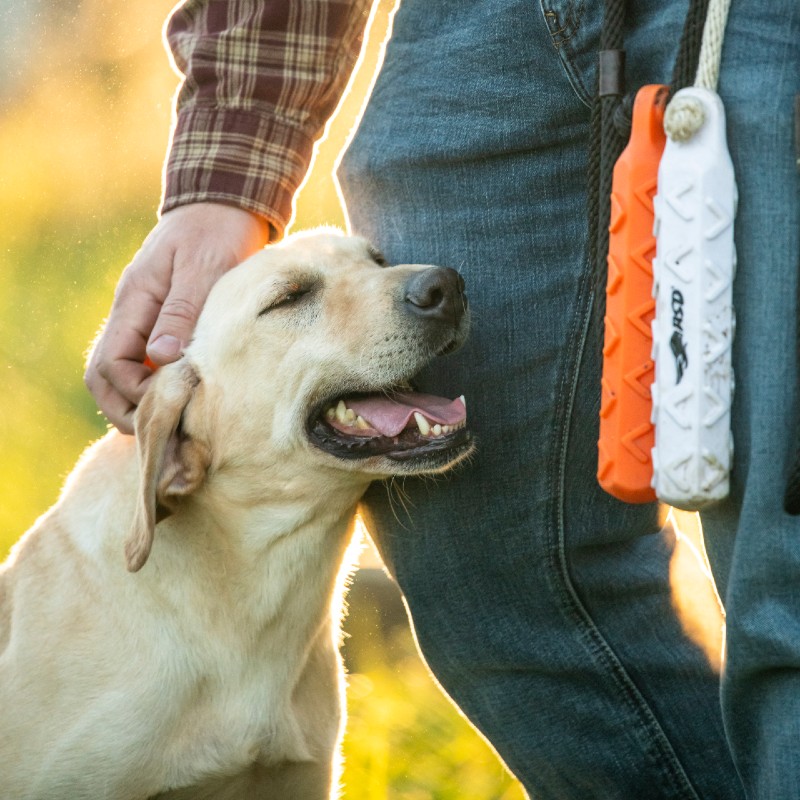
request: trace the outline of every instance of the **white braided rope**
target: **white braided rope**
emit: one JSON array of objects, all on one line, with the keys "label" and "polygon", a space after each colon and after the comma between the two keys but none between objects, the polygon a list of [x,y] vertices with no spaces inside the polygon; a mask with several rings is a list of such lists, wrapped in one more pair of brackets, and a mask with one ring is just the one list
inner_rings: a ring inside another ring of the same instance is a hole
[{"label": "white braided rope", "polygon": [[710,0],[704,28],[697,73],[695,79],[695,86],[715,91],[718,83],[721,55],[724,36],[731,0]]},{"label": "white braided rope", "polygon": [[664,129],[669,138],[674,141],[685,142],[692,138],[701,128],[705,120],[705,116],[702,103],[695,98],[676,95],[670,102],[665,111],[664,120]]},{"label": "white braided rope", "polygon": [[[715,91],[718,83],[723,41],[731,0],[710,0],[704,26],[697,72],[695,78],[695,86]],[[687,141],[702,127],[705,117],[702,105],[698,99],[676,96],[670,103],[665,111],[664,126],[667,135],[674,141]]]}]

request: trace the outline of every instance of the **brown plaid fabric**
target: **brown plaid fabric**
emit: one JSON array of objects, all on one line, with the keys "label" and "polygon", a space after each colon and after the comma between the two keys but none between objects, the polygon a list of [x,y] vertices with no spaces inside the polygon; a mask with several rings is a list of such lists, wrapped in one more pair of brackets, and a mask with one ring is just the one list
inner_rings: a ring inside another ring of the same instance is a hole
[{"label": "brown plaid fabric", "polygon": [[176,67],[185,76],[176,99],[176,118],[165,168],[162,212],[190,202],[213,201],[237,205],[262,215],[281,233],[290,219],[292,198],[307,171],[314,143],[339,100],[360,51],[361,39],[372,0],[188,0],[175,9],[166,26],[166,36]]}]

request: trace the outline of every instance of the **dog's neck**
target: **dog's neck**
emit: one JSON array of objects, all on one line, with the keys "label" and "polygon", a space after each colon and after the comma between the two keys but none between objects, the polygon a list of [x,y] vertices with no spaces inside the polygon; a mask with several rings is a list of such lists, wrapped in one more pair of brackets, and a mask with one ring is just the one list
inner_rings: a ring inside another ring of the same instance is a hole
[{"label": "dog's neck", "polygon": [[[332,475],[293,474],[286,464],[261,478],[261,488],[251,480],[241,480],[233,469],[212,476],[194,497],[184,498],[174,507],[173,514],[157,525],[151,554],[141,571],[132,575],[125,570],[124,541],[135,502],[138,477],[134,439],[112,433],[93,446],[105,448],[115,465],[102,475],[91,474],[98,460],[84,459],[85,469],[78,468],[73,475],[68,504],[60,504],[80,547],[90,552],[95,563],[131,588],[132,602],[143,593],[156,600],[159,607],[170,608],[190,591],[195,595],[192,600],[204,621],[204,635],[234,636],[236,620],[242,620],[242,630],[263,629],[281,618],[281,625],[302,625],[301,617],[311,619],[325,618],[350,538],[348,534],[356,504],[367,485]],[[80,517],[89,509],[108,508],[103,541],[86,541],[80,533],[93,528],[81,524]],[[312,587],[313,597],[306,594],[302,602],[292,590],[301,582]],[[319,490],[321,480],[337,483]]]}]

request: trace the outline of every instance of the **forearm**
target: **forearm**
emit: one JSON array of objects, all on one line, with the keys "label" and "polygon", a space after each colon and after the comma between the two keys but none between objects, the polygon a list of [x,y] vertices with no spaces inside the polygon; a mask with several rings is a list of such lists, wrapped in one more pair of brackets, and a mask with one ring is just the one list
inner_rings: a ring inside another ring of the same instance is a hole
[{"label": "forearm", "polygon": [[176,119],[165,169],[163,212],[191,202],[212,201],[236,205],[263,216],[280,234],[290,218],[292,197],[308,169],[315,141],[342,94],[358,55],[371,0],[188,0],[177,9],[168,22],[166,34],[178,71],[184,76],[176,101]]}]

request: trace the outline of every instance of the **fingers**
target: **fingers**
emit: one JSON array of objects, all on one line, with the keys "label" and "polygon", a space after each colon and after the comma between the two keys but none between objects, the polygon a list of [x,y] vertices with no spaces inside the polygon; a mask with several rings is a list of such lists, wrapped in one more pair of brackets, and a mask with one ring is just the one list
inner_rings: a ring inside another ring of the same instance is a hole
[{"label": "fingers", "polygon": [[[123,433],[133,433],[133,414],[146,389],[153,371],[144,364],[147,336],[158,315],[161,305],[158,296],[158,285],[167,286],[166,281],[142,280],[138,273],[141,269],[135,259],[122,276],[109,316],[90,353],[84,380],[105,416]],[[151,272],[169,270],[169,265],[162,264],[158,270],[151,267]]]},{"label": "fingers", "polygon": [[191,337],[204,303],[213,285],[222,274],[265,245],[270,228],[265,221],[242,209],[210,203],[198,203],[180,207],[163,215],[121,278],[108,319],[89,355],[85,376],[86,384],[104,414],[122,433],[133,433],[133,415],[152,378],[152,369],[143,363],[147,356],[156,365],[165,365],[180,358]]},{"label": "fingers", "polygon": [[175,287],[166,298],[151,334],[146,350],[147,356],[157,365],[163,365],[178,359],[189,342],[205,298],[197,291],[192,299],[185,297],[185,287]]},{"label": "fingers", "polygon": [[[87,369],[85,380],[87,386],[95,398],[96,402],[110,422],[122,433],[130,435],[134,434],[133,419],[137,405],[129,401],[115,389],[111,383],[99,377],[98,373],[93,373]],[[138,382],[144,389],[147,380],[141,376],[123,376],[123,381]]]},{"label": "fingers", "polygon": [[230,258],[225,255],[207,251],[205,255],[197,254],[188,255],[182,248],[173,257],[170,285],[148,337],[146,350],[149,358],[157,365],[163,365],[178,359],[190,341],[201,311],[214,283],[233,265]]}]

